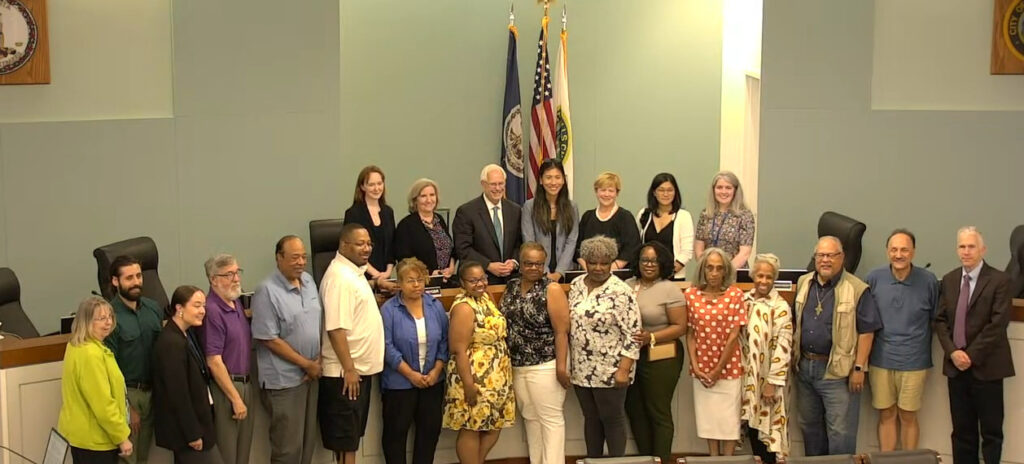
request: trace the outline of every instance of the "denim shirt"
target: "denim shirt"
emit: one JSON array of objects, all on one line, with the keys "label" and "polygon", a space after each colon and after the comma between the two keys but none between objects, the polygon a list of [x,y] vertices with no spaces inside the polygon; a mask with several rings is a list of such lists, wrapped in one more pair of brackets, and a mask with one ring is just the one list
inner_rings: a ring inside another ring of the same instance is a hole
[{"label": "denim shirt", "polygon": [[[427,374],[434,366],[437,360],[447,364],[449,357],[449,348],[448,341],[449,319],[440,301],[427,293],[422,296],[424,317],[427,334],[427,352],[423,368],[419,370],[419,344],[416,323],[399,294],[387,300],[381,308],[385,338],[384,370],[381,375],[381,389],[398,390],[415,388],[407,378],[397,370],[403,360],[412,369]],[[444,382],[443,373],[438,381]]]}]

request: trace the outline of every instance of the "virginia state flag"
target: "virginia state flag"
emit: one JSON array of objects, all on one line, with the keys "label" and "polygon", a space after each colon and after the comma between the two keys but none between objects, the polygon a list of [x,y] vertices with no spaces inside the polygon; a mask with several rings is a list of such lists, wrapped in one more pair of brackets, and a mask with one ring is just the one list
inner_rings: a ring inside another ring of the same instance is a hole
[{"label": "virginia state flag", "polygon": [[566,184],[570,199],[573,197],[573,141],[570,117],[569,92],[567,66],[567,31],[565,27],[565,21],[563,15],[563,27],[561,32],[558,58],[555,71],[553,104],[556,122],[555,126],[555,144],[556,152],[555,157],[562,162],[566,175]]},{"label": "virginia state flag", "polygon": [[501,152],[501,164],[506,173],[506,195],[509,200],[521,205],[526,201],[526,190],[524,181],[523,132],[520,93],[517,60],[517,31],[514,25],[509,24],[508,50],[506,68],[506,78],[502,119]]}]

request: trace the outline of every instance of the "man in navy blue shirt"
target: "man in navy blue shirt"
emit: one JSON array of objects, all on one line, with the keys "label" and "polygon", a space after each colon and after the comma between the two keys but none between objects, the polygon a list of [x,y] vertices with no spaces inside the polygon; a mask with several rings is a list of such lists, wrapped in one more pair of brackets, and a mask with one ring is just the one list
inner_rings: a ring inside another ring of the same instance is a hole
[{"label": "man in navy blue shirt", "polygon": [[879,410],[878,434],[881,451],[895,450],[899,441],[902,449],[917,449],[919,434],[917,412],[921,406],[927,371],[932,367],[931,350],[931,324],[938,302],[939,285],[936,276],[925,269],[913,265],[916,241],[915,236],[908,229],[897,229],[890,234],[886,246],[889,264],[871,271],[866,278],[879,309],[883,327],[875,336],[870,359],[869,381],[871,386],[873,407]]}]

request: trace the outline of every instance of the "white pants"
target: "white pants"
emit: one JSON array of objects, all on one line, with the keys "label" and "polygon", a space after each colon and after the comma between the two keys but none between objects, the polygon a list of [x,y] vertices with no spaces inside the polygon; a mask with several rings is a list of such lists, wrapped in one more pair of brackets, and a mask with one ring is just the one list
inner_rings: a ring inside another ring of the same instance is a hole
[{"label": "white pants", "polygon": [[565,463],[565,424],[563,412],[563,406],[567,391],[557,382],[555,360],[552,361],[538,365],[513,368],[513,386],[518,406],[524,420],[531,464],[548,464]]}]

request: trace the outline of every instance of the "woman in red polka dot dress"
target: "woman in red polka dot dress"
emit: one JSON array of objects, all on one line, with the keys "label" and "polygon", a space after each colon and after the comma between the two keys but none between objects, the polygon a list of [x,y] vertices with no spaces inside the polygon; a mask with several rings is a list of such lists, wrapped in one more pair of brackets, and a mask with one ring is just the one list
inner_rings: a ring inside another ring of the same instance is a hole
[{"label": "woman in red polka dot dress", "polygon": [[710,456],[733,455],[736,443],[740,438],[741,387],[743,370],[738,340],[740,328],[747,324],[742,291],[735,286],[735,271],[728,253],[718,248],[708,248],[699,259],[696,283],[684,292],[688,309],[687,349],[690,360],[690,374],[693,378],[695,416],[698,436],[707,440]]}]

